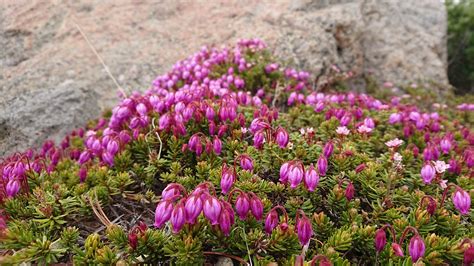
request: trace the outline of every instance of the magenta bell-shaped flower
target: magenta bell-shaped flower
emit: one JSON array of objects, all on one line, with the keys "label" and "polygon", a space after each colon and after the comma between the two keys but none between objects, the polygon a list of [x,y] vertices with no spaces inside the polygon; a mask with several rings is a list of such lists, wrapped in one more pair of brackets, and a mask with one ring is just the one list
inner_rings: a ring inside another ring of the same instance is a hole
[{"label": "magenta bell-shaped flower", "polygon": [[173,208],[171,201],[167,200],[163,201],[161,201],[157,206],[155,212],[155,219],[154,226],[158,228],[160,228],[170,219]]},{"label": "magenta bell-shaped flower", "polygon": [[435,168],[430,164],[425,164],[421,170],[421,176],[424,182],[427,184],[431,183],[434,178],[436,174]]},{"label": "magenta bell-shaped flower", "polygon": [[468,214],[470,210],[471,201],[470,194],[460,188],[457,188],[455,193],[453,194],[452,198],[454,206],[458,209],[461,214],[464,215]]},{"label": "magenta bell-shaped flower", "polygon": [[468,266],[472,265],[474,262],[474,247],[471,243],[471,246],[465,250],[463,258],[463,265]]},{"label": "magenta bell-shaped flower", "polygon": [[185,216],[186,218],[185,211],[185,207],[183,203],[183,200],[181,200],[174,208],[171,215],[170,220],[173,229],[172,229],[174,233],[178,233],[184,225],[185,221]]},{"label": "magenta bell-shaped flower", "polygon": [[284,162],[280,168],[280,176],[279,181],[282,183],[287,183],[288,181],[288,175],[290,166],[290,162]]},{"label": "magenta bell-shaped flower", "polygon": [[391,246],[393,251],[395,255],[399,257],[403,257],[404,255],[403,249],[402,249],[400,245],[394,242]]},{"label": "magenta bell-shaped flower", "polygon": [[332,154],[334,149],[334,145],[332,141],[330,141],[326,143],[323,149],[323,153],[326,158],[329,158]]},{"label": "magenta bell-shaped flower", "polygon": [[219,227],[222,232],[225,236],[229,236],[231,228],[234,222],[234,217],[232,208],[226,207],[227,202],[222,202],[223,206],[222,205],[222,210],[219,217]]},{"label": "magenta bell-shaped flower", "polygon": [[299,240],[301,245],[303,246],[308,244],[310,240],[313,233],[311,222],[304,213],[303,211],[299,210],[297,213],[296,229]]},{"label": "magenta bell-shaped flower", "polygon": [[262,148],[265,141],[265,135],[263,131],[262,130],[255,132],[253,139],[254,146],[255,148],[260,149]]},{"label": "magenta bell-shaped flower", "polygon": [[440,145],[441,149],[444,154],[448,154],[450,150],[452,145],[451,146],[451,141],[449,139],[445,138],[441,140]]},{"label": "magenta bell-shaped flower", "polygon": [[222,150],[222,141],[216,136],[213,141],[213,149],[214,153],[218,155],[221,154]]},{"label": "magenta bell-shaped flower", "polygon": [[81,167],[78,174],[79,176],[80,183],[86,182],[85,181],[87,177],[87,168],[85,167]]},{"label": "magenta bell-shaped flower", "polygon": [[401,120],[401,115],[398,113],[394,113],[390,115],[389,118],[389,122],[390,124],[394,124],[400,122]]},{"label": "magenta bell-shaped flower", "polygon": [[253,192],[249,193],[250,197],[250,207],[252,215],[254,216],[256,220],[261,220],[263,216],[263,209],[264,209],[262,201],[253,193],[251,193]]},{"label": "magenta bell-shaped flower", "polygon": [[288,179],[290,183],[290,187],[294,189],[295,188],[300,184],[303,179],[304,175],[304,171],[303,164],[300,162],[294,162],[290,167],[288,173]]},{"label": "magenta bell-shaped flower", "polygon": [[111,154],[107,152],[105,152],[102,154],[102,158],[103,162],[107,163],[111,168],[114,164],[114,155]]},{"label": "magenta bell-shaped flower", "polygon": [[188,146],[189,150],[196,152],[196,151],[198,148],[199,144],[201,144],[201,149],[202,147],[201,139],[199,135],[200,134],[195,134],[191,136],[188,142]]},{"label": "magenta bell-shaped flower", "polygon": [[377,251],[377,252],[381,252],[384,248],[387,242],[386,234],[384,229],[378,229],[375,234],[375,240],[374,238],[375,243],[375,247]]},{"label": "magenta bell-shaped flower", "polygon": [[13,197],[19,192],[20,188],[20,184],[18,180],[14,179],[10,179],[7,184],[5,190],[6,188],[6,193],[8,197]]},{"label": "magenta bell-shaped flower", "polygon": [[349,182],[346,188],[345,192],[345,196],[348,201],[352,200],[354,196],[355,192],[355,189],[352,182]]},{"label": "magenta bell-shaped flower", "polygon": [[321,155],[317,161],[318,171],[321,176],[325,176],[327,171],[328,166],[328,162],[326,157],[323,155]]},{"label": "magenta bell-shaped flower", "polygon": [[276,130],[276,134],[275,138],[276,142],[281,148],[285,148],[287,145],[289,141],[289,135],[287,131],[284,128],[280,127]]},{"label": "magenta bell-shaped flower", "polygon": [[243,154],[244,155],[240,155],[240,166],[245,170],[252,171],[253,169],[253,162],[250,156]]},{"label": "magenta bell-shaped flower", "polygon": [[265,222],[265,231],[267,234],[271,234],[273,230],[274,229],[275,229],[279,222],[279,218],[278,214],[276,210],[272,209],[267,215]]},{"label": "magenta bell-shaped flower", "polygon": [[221,211],[222,210],[220,201],[216,198],[212,196],[208,195],[204,202],[203,209],[204,214],[206,218],[210,221],[212,225],[217,225],[219,222],[219,218]]},{"label": "magenta bell-shaped flower", "polygon": [[246,193],[242,193],[242,191],[236,199],[235,204],[235,208],[238,215],[241,220],[245,220],[250,209],[250,202],[249,198]]},{"label": "magenta bell-shaped flower", "polygon": [[180,189],[179,189],[181,185],[180,185],[176,183],[170,183],[172,184],[168,184],[165,189],[163,189],[161,196],[162,196],[162,200],[168,200],[177,196],[178,195],[180,195]]},{"label": "magenta bell-shaped flower", "polygon": [[197,218],[200,214],[203,208],[203,201],[202,201],[200,193],[196,193],[188,197],[185,203],[185,212],[186,222],[190,224],[194,224],[195,223]]},{"label": "magenta bell-shaped flower", "polygon": [[114,140],[110,140],[107,144],[106,151],[111,154],[114,155],[118,152],[119,148],[119,144]]},{"label": "magenta bell-shaped flower", "polygon": [[417,262],[419,258],[423,257],[425,252],[425,245],[423,240],[419,235],[415,235],[410,241],[409,246],[409,253],[412,259],[413,264],[414,263]]},{"label": "magenta bell-shaped flower", "polygon": [[223,194],[227,194],[230,190],[236,178],[235,173],[233,169],[231,169],[224,164],[223,169],[222,167],[221,181],[220,183],[222,192]]},{"label": "magenta bell-shaped flower", "polygon": [[86,150],[82,152],[79,157],[78,163],[81,165],[85,164],[87,162],[91,159],[91,153],[87,150]]},{"label": "magenta bell-shaped flower", "polygon": [[319,176],[312,163],[306,170],[305,172],[304,179],[304,183],[306,187],[309,191],[313,192],[317,186],[319,182]]}]

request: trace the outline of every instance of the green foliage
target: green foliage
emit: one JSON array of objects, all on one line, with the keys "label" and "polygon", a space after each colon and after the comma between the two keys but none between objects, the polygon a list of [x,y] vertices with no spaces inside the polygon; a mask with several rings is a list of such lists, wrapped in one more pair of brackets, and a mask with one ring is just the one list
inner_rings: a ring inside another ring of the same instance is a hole
[{"label": "green foliage", "polygon": [[474,0],[459,0],[461,1],[446,0],[446,4],[448,15],[448,74],[451,84],[455,86],[460,93],[470,93],[474,92]]}]

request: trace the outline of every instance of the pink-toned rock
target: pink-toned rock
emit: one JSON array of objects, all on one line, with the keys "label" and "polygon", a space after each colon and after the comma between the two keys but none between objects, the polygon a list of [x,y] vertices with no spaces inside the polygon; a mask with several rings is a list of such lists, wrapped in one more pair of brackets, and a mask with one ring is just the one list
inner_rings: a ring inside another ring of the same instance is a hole
[{"label": "pink-toned rock", "polygon": [[[323,75],[332,64],[359,74],[373,73],[378,81],[407,82],[420,79],[434,80],[443,83],[447,82],[446,71],[446,49],[445,40],[446,16],[443,3],[433,0],[358,0],[232,1],[193,1],[87,0],[69,1],[7,0],[0,3],[0,64],[2,68],[0,75],[0,125],[7,129],[15,128],[21,135],[32,136],[32,140],[19,139],[10,131],[0,136],[0,155],[37,144],[45,139],[47,135],[37,133],[44,129],[40,123],[34,125],[24,122],[23,116],[29,109],[23,109],[35,103],[35,113],[51,111],[51,98],[59,93],[47,94],[45,90],[55,91],[66,82],[69,90],[84,90],[80,99],[69,103],[78,106],[89,101],[88,108],[100,110],[115,104],[117,89],[79,31],[76,25],[81,27],[120,85],[127,92],[146,89],[156,76],[168,69],[177,61],[199,49],[202,45],[231,44],[242,38],[261,38],[284,60],[291,65],[311,71],[315,75]],[[64,117],[73,117],[74,106],[70,112],[47,113],[57,123],[56,130],[47,130],[50,137],[58,141],[65,131],[85,123],[91,116],[81,116],[69,123],[60,124]],[[25,96],[22,101],[15,100],[21,95],[31,95],[34,100]],[[60,104],[61,99],[55,99],[55,104]]]}]

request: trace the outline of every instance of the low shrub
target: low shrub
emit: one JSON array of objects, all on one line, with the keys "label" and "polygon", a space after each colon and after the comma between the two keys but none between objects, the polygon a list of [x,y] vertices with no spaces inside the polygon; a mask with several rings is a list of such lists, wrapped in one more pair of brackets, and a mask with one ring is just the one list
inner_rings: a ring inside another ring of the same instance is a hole
[{"label": "low shrub", "polygon": [[176,63],[170,72],[157,78],[149,90],[124,95],[115,108],[83,129],[75,130],[57,145],[48,140],[40,149],[14,154],[0,163],[1,184],[0,246],[3,251],[1,264],[72,262],[76,264],[161,264],[192,265],[209,264],[226,257],[237,263],[256,265],[350,265],[471,264],[474,250],[471,204],[474,158],[473,105],[451,96],[436,100],[419,85],[396,89],[390,83],[376,91],[382,98],[345,91],[351,73],[342,73],[336,68],[324,84],[316,84],[307,72],[284,67],[278,63],[259,40],[242,40],[234,48],[204,48],[185,60]]}]

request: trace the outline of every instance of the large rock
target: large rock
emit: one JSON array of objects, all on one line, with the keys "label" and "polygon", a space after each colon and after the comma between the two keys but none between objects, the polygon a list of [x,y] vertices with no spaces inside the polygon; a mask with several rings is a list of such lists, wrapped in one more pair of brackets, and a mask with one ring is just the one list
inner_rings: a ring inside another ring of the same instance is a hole
[{"label": "large rock", "polygon": [[9,111],[0,113],[0,150],[4,154],[9,151],[21,150],[25,150],[30,147],[36,147],[41,145],[44,140],[49,139],[59,143],[62,137],[66,135],[68,131],[82,124],[89,119],[96,118],[100,112],[95,91],[80,87],[75,81],[68,80],[50,89],[30,91],[17,96],[7,102],[0,103],[0,110],[7,110]]},{"label": "large rock", "polygon": [[[0,136],[0,155],[10,153],[31,144],[37,144],[49,137],[57,139],[67,131],[84,124],[92,115],[115,104],[117,88],[78,29],[80,27],[101,56],[117,81],[128,92],[147,88],[155,76],[168,70],[173,63],[205,45],[232,43],[241,38],[261,38],[283,59],[293,66],[309,70],[316,75],[324,75],[332,64],[336,64],[341,68],[362,75],[372,73],[379,82],[389,81],[405,83],[421,79],[446,83],[446,16],[443,4],[435,0],[323,0],[251,1],[170,1],[83,0],[73,1],[7,0],[0,3],[0,92],[0,117],[8,117],[15,129],[29,134],[14,141],[10,137]],[[67,80],[74,80],[83,93],[74,94],[76,106],[86,105],[89,109],[46,114],[62,106],[61,89],[71,93],[71,87],[61,85]],[[43,134],[45,123],[40,123],[48,114],[55,117],[56,127],[48,126],[47,134]],[[38,123],[31,125],[19,122],[36,115],[28,112],[33,111],[45,115],[36,118]],[[98,96],[89,103],[92,91]],[[45,102],[55,96],[55,101]]]}]

